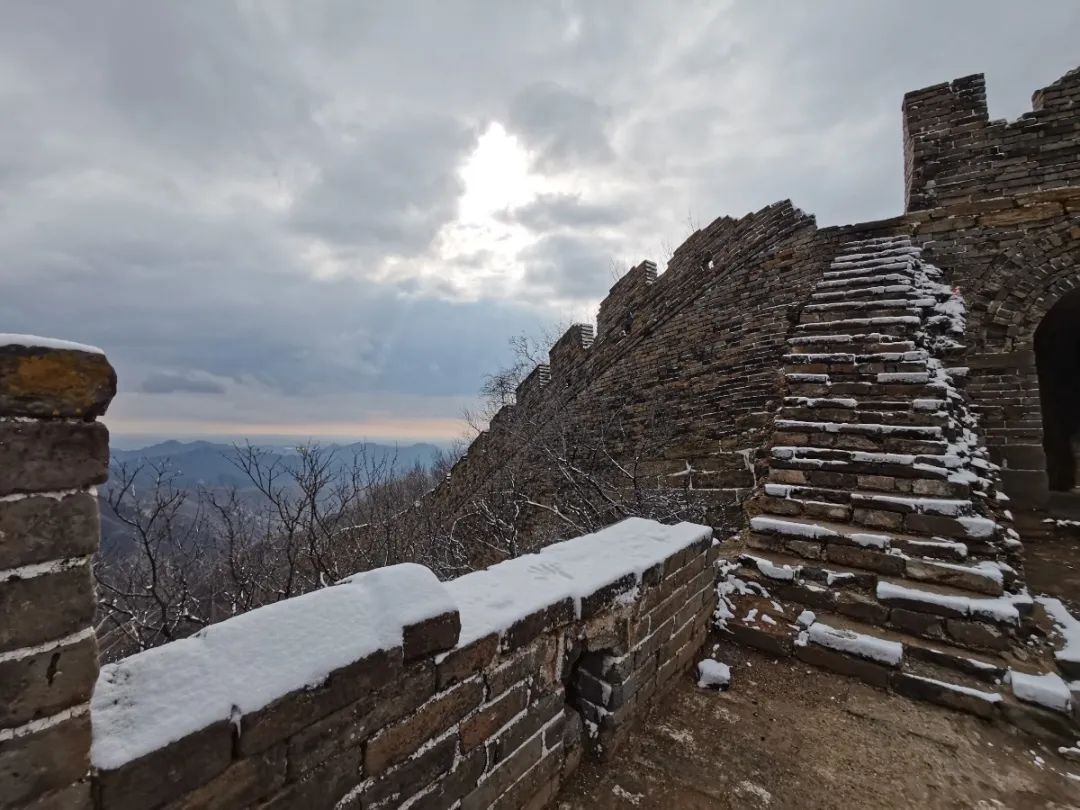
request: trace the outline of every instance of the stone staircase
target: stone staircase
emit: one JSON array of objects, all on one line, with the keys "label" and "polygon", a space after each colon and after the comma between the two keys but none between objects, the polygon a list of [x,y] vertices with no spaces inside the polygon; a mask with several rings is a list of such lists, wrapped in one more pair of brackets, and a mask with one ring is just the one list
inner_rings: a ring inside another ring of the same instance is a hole
[{"label": "stone staircase", "polygon": [[785,361],[786,396],[777,414],[768,459],[767,478],[750,504],[745,547],[722,583],[721,623],[741,642],[857,677],[885,688],[990,718],[999,716],[1065,744],[1075,743],[1080,686],[1055,672],[1052,629],[1043,610],[1024,588],[1018,540],[997,484],[997,470],[980,446],[962,389],[965,369],[949,368],[964,332],[963,302],[906,237],[854,241],[843,246],[804,307]]}]

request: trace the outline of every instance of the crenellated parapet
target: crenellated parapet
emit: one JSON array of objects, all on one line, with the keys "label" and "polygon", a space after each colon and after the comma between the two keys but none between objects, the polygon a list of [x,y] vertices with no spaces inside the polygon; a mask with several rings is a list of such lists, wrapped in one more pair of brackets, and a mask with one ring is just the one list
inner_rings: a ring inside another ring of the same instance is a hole
[{"label": "crenellated parapet", "polygon": [[1080,182],[1080,133],[1075,124],[1075,110],[1080,101],[1080,70],[1074,70],[1033,95],[1032,110],[1014,121],[990,120],[987,106],[985,77],[979,73],[906,94],[902,105],[905,160],[905,203],[908,212],[1074,185]]},{"label": "crenellated parapet", "polygon": [[600,304],[597,322],[597,338],[605,340],[618,340],[631,333],[638,312],[651,295],[651,289],[657,279],[657,266],[653,261],[646,260],[631,269],[612,286],[607,297]]}]

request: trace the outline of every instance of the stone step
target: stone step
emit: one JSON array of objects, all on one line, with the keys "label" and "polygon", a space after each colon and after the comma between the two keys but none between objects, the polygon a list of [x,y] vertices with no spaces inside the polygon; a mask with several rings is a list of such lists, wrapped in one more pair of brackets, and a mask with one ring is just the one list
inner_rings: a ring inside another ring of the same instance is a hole
[{"label": "stone step", "polygon": [[776,429],[787,431],[814,432],[853,434],[864,436],[890,436],[909,439],[938,440],[943,439],[944,431],[940,426],[934,425],[889,424],[878,422],[846,422],[790,419],[786,417],[787,408],[783,408],[774,423]]},{"label": "stone step", "polygon": [[[972,562],[948,561],[936,558],[947,553],[960,557],[967,545],[947,538],[927,538],[896,531],[873,531],[871,527],[808,516],[770,513],[754,516],[750,522],[751,532],[747,539],[748,545],[762,551],[800,557],[804,560],[825,561],[881,575],[903,577],[921,583],[933,583],[990,596],[1001,596],[1006,584],[1013,581],[1014,573],[987,561]],[[759,501],[763,507],[775,506],[783,500],[766,496]],[[934,556],[917,556],[927,551],[937,552]],[[824,508],[827,502],[815,502]]]},{"label": "stone step", "polygon": [[878,310],[910,310],[916,313],[924,307],[934,306],[936,299],[914,296],[896,297],[881,296],[881,297],[856,299],[848,298],[834,301],[816,302],[804,305],[802,313],[823,313],[864,312]]},{"label": "stone step", "polygon": [[927,479],[948,480],[951,471],[948,465],[953,457],[940,455],[890,453],[830,448],[814,448],[777,445],[770,449],[770,465],[780,469],[817,470],[826,469],[835,472],[846,472],[856,474]]},{"label": "stone step", "polygon": [[842,333],[851,330],[869,329],[880,330],[897,337],[908,337],[921,328],[922,320],[919,315],[909,315],[874,318],[846,318],[824,322],[799,323],[795,328],[797,332],[826,332],[830,334]]},{"label": "stone step", "polygon": [[894,235],[882,237],[874,237],[858,240],[851,240],[844,243],[838,248],[838,255],[895,249],[903,247],[908,248],[915,248],[909,235]]},{"label": "stone step", "polygon": [[946,498],[966,498],[971,496],[971,486],[963,481],[938,478],[922,478],[900,477],[868,473],[843,472],[826,469],[786,469],[772,466],[768,476],[769,483],[803,485],[832,489],[862,490],[902,495],[923,495]]},{"label": "stone step", "polygon": [[851,287],[829,288],[811,293],[810,299],[813,304],[852,300],[862,300],[882,298],[909,297],[915,293],[916,287],[910,283],[897,283],[883,284],[879,283],[871,286],[861,287]]},{"label": "stone step", "polygon": [[812,399],[844,399],[854,403],[849,406],[854,409],[861,405],[876,405],[883,402],[908,401],[910,409],[935,411],[945,407],[948,390],[942,383],[935,381],[922,384],[908,384],[892,381],[847,380],[831,382],[827,384],[796,380],[789,388],[788,396]]},{"label": "stone step", "polygon": [[[813,540],[795,539],[787,536],[757,532],[752,532],[747,538],[747,545],[757,553],[798,558],[806,565],[818,565],[841,566],[867,574],[905,578],[916,584],[943,584],[974,595],[999,596],[1004,593],[1002,584],[1003,574],[986,562],[977,563],[953,562],[931,557],[913,557],[897,550],[902,547],[898,539],[890,550],[880,550],[849,543],[839,536],[824,537]],[[942,551],[956,550],[954,545],[946,545],[947,541],[924,541],[923,546],[936,546]],[[867,533],[853,533],[871,537],[886,537]],[[915,552],[917,543],[908,547]]]},{"label": "stone step", "polygon": [[949,444],[943,440],[914,439],[894,434],[862,434],[802,428],[784,428],[777,426],[771,440],[780,446],[790,446],[820,449],[834,448],[848,450],[896,454],[943,455],[949,451]]},{"label": "stone step", "polygon": [[951,427],[948,416],[942,412],[914,411],[909,410],[911,402],[884,402],[871,409],[833,407],[822,405],[784,404],[778,412],[777,422],[836,424],[854,427],[864,424],[872,433],[879,426],[900,430],[920,431],[917,435],[929,437],[947,437],[946,428]]},{"label": "stone step", "polygon": [[980,651],[1001,652],[1009,649],[1023,617],[1030,611],[1030,597],[1011,595],[989,597],[952,587],[913,582],[831,562],[814,562],[789,555],[755,549],[741,556],[737,576],[744,581],[754,583],[777,601],[798,603],[811,610],[828,610],[877,626],[887,627],[934,641],[946,641],[955,646]]},{"label": "stone step", "polygon": [[976,513],[970,498],[951,498],[931,496],[915,493],[885,493],[877,491],[792,484],[766,483],[763,489],[765,495],[776,498],[806,499],[815,501],[860,507],[884,511],[894,511],[901,514],[919,513],[946,516],[972,515]]},{"label": "stone step", "polygon": [[913,273],[900,273],[894,272],[878,274],[852,272],[833,278],[828,278],[817,283],[814,289],[814,293],[822,293],[839,290],[860,290],[864,288],[894,285],[910,285],[913,280]]},{"label": "stone step", "polygon": [[824,272],[822,276],[823,281],[818,283],[817,288],[829,282],[840,279],[872,277],[879,277],[887,275],[900,275],[912,278],[918,272],[918,268],[914,261],[898,258],[884,257],[886,258],[873,258],[830,265],[830,269]]},{"label": "stone step", "polygon": [[[772,523],[771,533],[784,535],[794,538],[817,535],[847,537],[851,532],[876,534],[889,533],[913,538],[930,539],[941,539],[963,543],[971,553],[972,547],[980,549],[989,542],[988,538],[996,539],[1001,533],[1001,527],[991,519],[976,515],[951,516],[913,512],[904,513],[884,508],[879,504],[868,507],[867,494],[853,496],[849,504],[837,504],[850,507],[850,517],[840,517],[843,510],[835,510],[837,523],[821,524],[816,516],[801,517],[797,511],[798,500],[782,514],[791,514],[791,525],[786,528]],[[781,496],[766,489],[765,494],[774,508],[785,509],[775,502]],[[775,493],[782,491],[783,484],[766,484]],[[859,537],[850,541],[861,545]],[[823,505],[829,501],[814,499]],[[814,511],[828,512],[823,507]],[[896,508],[896,501],[889,506]]]},{"label": "stone step", "polygon": [[987,720],[996,719],[1005,698],[1001,686],[969,673],[906,654],[901,670],[892,676],[891,687],[895,692],[909,698],[928,702],[972,714]]},{"label": "stone step", "polygon": [[[826,334],[809,334],[796,336],[788,339],[787,343],[792,347],[790,353],[809,352],[836,351],[850,353],[869,353],[907,351],[917,350],[916,344],[910,340],[898,339],[892,336],[876,332],[866,332],[862,333],[830,335]],[[819,348],[828,344],[828,349]]]},{"label": "stone step", "polygon": [[800,325],[814,324],[818,326],[836,323],[847,323],[852,319],[921,317],[921,309],[907,301],[899,302],[895,305],[887,305],[883,302],[874,301],[862,306],[849,302],[847,306],[823,309],[805,307],[800,315]]}]

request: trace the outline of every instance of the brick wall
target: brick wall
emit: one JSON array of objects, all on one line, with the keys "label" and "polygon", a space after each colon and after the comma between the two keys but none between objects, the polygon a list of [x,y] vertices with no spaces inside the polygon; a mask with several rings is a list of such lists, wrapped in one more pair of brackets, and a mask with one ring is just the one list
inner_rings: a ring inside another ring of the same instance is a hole
[{"label": "brick wall", "polygon": [[[260,609],[213,626],[194,637],[132,656],[103,669],[92,704],[94,807],[100,810],[215,807],[512,808],[543,806],[587,751],[605,757],[615,750],[632,721],[697,660],[715,605],[715,552],[709,528],[684,524],[674,527],[633,519],[444,584],[421,566],[406,564],[360,574],[330,588]],[[343,610],[357,613],[352,621],[325,621]]]},{"label": "brick wall", "polygon": [[906,209],[912,211],[1080,184],[1080,123],[1075,112],[1080,98],[1080,68],[1033,94],[1032,110],[1015,121],[989,120],[984,76],[980,73],[906,94],[903,105]]},{"label": "brick wall", "polygon": [[98,508],[93,488],[107,479],[108,443],[106,428],[93,420],[104,412],[115,392],[116,378],[105,357],[91,348],[7,335],[0,336],[0,735],[0,807],[76,808],[89,806],[90,786],[88,781],[90,730],[88,703],[99,668],[93,622],[96,603],[89,557],[98,549]]}]

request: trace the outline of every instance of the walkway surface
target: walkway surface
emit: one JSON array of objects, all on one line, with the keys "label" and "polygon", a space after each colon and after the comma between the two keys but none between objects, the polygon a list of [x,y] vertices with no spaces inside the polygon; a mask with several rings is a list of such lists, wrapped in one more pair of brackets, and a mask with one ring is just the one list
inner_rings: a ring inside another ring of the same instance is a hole
[{"label": "walkway surface", "polygon": [[973,717],[913,701],[791,661],[777,661],[750,649],[722,641],[715,656],[732,665],[732,687],[724,693],[699,689],[688,679],[655,705],[609,764],[586,763],[564,787],[555,806],[560,810],[744,808],[967,808],[990,809],[1080,808],[1080,762],[1069,762],[1012,728],[991,725]]}]

